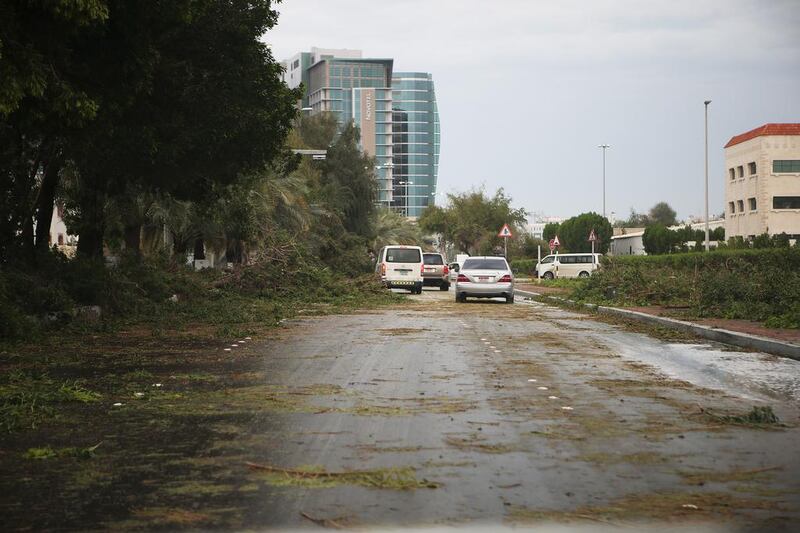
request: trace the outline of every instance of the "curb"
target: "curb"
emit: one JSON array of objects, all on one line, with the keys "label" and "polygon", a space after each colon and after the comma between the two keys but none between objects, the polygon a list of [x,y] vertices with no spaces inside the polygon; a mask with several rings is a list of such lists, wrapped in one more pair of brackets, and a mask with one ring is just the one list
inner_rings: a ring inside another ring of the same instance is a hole
[{"label": "curb", "polygon": [[[723,329],[665,317],[656,316],[640,312],[592,304],[581,304],[575,301],[554,296],[544,296],[556,302],[570,304],[576,306],[582,306],[592,311],[625,318],[645,323],[668,327],[679,331],[691,333],[700,337],[718,342],[746,348],[793,359],[800,360],[800,345],[785,342],[760,336]],[[514,289],[515,294],[525,297],[543,297],[542,294]]]}]

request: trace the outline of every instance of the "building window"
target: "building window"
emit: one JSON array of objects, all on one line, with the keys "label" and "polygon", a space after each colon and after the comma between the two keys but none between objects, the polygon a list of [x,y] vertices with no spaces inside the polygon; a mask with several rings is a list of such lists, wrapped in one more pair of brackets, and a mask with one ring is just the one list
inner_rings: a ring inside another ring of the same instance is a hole
[{"label": "building window", "polygon": [[735,172],[734,168],[730,168],[729,171],[729,175],[731,180],[734,180],[735,178]]},{"label": "building window", "polygon": [[748,162],[748,167],[749,175],[755,175],[757,170],[755,162],[750,162],[749,164]]},{"label": "building window", "polygon": [[729,201],[729,212],[732,214],[736,213],[735,212],[735,204],[732,200],[730,203]]},{"label": "building window", "polygon": [[737,167],[738,178],[739,176],[740,178],[744,176],[744,169],[741,165]]},{"label": "building window", "polygon": [[738,200],[737,203],[738,210],[740,213],[744,212],[744,201],[742,200]]},{"label": "building window", "polygon": [[773,160],[773,173],[800,173],[800,160]]},{"label": "building window", "polygon": [[757,203],[756,198],[750,198],[748,199],[749,209],[751,211],[755,211],[757,208]]},{"label": "building window", "polygon": [[773,209],[800,209],[800,196],[784,196],[780,197],[776,196],[777,197],[773,197]]}]

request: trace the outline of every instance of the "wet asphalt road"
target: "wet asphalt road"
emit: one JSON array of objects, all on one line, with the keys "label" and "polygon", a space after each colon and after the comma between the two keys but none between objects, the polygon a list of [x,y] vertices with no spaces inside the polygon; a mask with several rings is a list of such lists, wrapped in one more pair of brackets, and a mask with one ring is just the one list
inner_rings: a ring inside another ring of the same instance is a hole
[{"label": "wet asphalt road", "polygon": [[[569,519],[588,522],[675,521],[790,529],[800,517],[800,454],[797,450],[800,389],[800,363],[759,354],[733,352],[710,344],[670,344],[568,311],[532,302],[473,301],[456,305],[452,293],[429,290],[394,309],[290,321],[280,337],[253,348],[262,351],[268,383],[302,400],[306,408],[262,419],[238,445],[243,459],[290,469],[312,464],[333,472],[413,466],[417,477],[441,486],[411,490],[374,489],[344,484],[329,488],[272,485],[258,505],[249,507],[245,523],[282,527],[316,527],[301,515],[353,525],[511,524]],[[705,413],[741,413],[768,404],[789,426],[775,430],[727,424]]]}]

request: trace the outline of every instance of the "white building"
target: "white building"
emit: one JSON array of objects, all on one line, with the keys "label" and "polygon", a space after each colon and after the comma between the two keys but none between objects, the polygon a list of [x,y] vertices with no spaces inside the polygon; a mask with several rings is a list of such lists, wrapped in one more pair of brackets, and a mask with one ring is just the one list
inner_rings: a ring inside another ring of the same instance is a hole
[{"label": "white building", "polygon": [[615,256],[626,255],[647,255],[644,248],[643,240],[644,228],[614,228],[616,234],[612,235],[608,253]]},{"label": "white building", "polygon": [[741,236],[748,239],[764,233],[773,234],[788,233],[792,239],[800,239],[800,123],[788,124],[766,124],[750,131],[733,137],[725,146],[726,175],[725,180],[726,221],[726,238]]}]

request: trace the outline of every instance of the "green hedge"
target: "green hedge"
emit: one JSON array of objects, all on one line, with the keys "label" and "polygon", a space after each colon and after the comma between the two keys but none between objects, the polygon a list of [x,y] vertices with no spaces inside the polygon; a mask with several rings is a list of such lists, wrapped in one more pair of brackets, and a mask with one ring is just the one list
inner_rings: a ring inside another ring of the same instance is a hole
[{"label": "green hedge", "polygon": [[647,256],[608,257],[604,259],[603,268],[575,291],[573,297],[583,301],[616,305],[660,305],[684,307],[694,316],[733,318],[763,321],[772,326],[800,327],[800,249],[786,249],[744,250],[722,250],[709,253],[694,253]]},{"label": "green hedge", "polygon": [[521,275],[532,276],[537,263],[537,261],[533,259],[518,259],[510,261],[510,266],[513,273],[517,275]]}]

